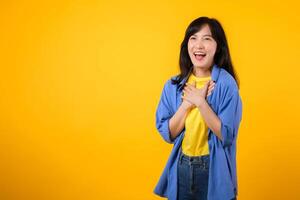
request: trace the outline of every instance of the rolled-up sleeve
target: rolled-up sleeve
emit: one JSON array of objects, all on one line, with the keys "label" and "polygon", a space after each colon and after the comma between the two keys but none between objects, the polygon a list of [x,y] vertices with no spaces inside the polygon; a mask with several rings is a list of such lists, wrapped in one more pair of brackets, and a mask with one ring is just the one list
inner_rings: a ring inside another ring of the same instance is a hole
[{"label": "rolled-up sleeve", "polygon": [[170,136],[169,124],[169,120],[170,120],[173,114],[171,111],[171,105],[169,100],[168,99],[168,94],[169,94],[168,90],[168,86],[169,82],[166,82],[164,86],[156,112],[156,127],[158,131],[165,141],[171,144],[173,144],[175,140],[172,140]]},{"label": "rolled-up sleeve", "polygon": [[224,147],[229,146],[230,146],[236,137],[238,132],[238,130],[242,115],[242,103],[238,90],[235,90],[229,95],[224,100],[220,105],[219,109],[218,116],[221,122],[221,127],[222,143]]}]

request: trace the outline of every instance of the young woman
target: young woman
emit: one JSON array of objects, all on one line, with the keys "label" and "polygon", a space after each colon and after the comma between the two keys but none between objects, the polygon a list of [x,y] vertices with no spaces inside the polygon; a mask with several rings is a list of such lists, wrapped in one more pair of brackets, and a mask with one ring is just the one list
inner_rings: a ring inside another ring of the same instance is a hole
[{"label": "young woman", "polygon": [[165,83],[156,112],[156,126],[163,139],[167,142],[173,144],[173,148],[164,170],[154,190],[155,194],[173,200],[229,200],[236,199],[237,193],[236,154],[236,143],[238,130],[242,115],[242,104],[239,92],[239,83],[233,67],[225,34],[221,25],[215,18],[201,17],[191,22],[186,31],[181,46],[179,63],[180,67],[180,74],[171,78]]}]

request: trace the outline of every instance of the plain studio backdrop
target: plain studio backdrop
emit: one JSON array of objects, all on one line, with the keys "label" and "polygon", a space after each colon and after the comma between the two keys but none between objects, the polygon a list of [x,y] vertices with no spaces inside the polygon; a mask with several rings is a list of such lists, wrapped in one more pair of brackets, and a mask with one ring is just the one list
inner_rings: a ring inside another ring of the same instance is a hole
[{"label": "plain studio backdrop", "polygon": [[238,199],[243,200],[293,200],[300,199],[300,174],[299,147],[300,131],[299,114],[300,68],[299,61],[300,29],[299,6],[296,1],[177,1],[115,1],[111,0],[101,1],[78,0],[26,1],[1,1],[0,6],[0,147],[0,200],[87,200],[106,199],[154,200],[161,198],[153,194],[153,190],[167,161],[172,146],[163,141],[155,127],[155,112],[164,83],[172,76],[179,72],[178,61],[180,46],[186,28],[191,21],[200,16],[214,17],[220,20],[226,32],[234,65],[241,81],[240,92],[243,103],[243,116],[238,136],[237,155]]}]

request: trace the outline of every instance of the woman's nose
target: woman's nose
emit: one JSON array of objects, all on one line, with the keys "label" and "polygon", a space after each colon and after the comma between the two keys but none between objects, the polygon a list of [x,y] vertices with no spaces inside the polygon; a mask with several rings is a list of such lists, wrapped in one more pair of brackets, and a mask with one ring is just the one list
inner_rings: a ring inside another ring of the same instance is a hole
[{"label": "woman's nose", "polygon": [[199,48],[203,48],[204,47],[202,42],[200,41],[199,40],[196,44],[196,47]]}]

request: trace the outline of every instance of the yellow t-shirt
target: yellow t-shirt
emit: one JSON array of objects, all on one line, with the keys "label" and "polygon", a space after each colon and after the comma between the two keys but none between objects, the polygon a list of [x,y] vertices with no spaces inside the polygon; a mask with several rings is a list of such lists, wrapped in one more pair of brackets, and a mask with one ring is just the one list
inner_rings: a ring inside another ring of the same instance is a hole
[{"label": "yellow t-shirt", "polygon": [[[201,114],[199,109],[195,106],[189,113],[185,121],[185,133],[184,138],[182,142],[182,150],[184,154],[191,156],[200,156],[209,154],[208,137],[208,128]],[[196,77],[192,72],[187,82],[192,84],[194,80],[195,82],[196,80],[196,88],[202,88],[207,81],[211,79],[211,76],[205,77],[200,77],[202,78]]]}]

